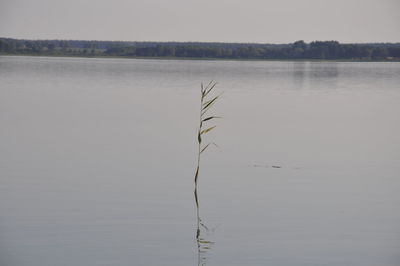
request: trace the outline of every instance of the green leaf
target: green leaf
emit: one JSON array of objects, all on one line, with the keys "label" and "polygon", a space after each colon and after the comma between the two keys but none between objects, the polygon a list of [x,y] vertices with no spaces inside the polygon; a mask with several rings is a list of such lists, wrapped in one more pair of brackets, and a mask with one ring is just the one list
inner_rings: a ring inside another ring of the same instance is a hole
[{"label": "green leaf", "polygon": [[207,101],[207,102],[203,104],[202,112],[201,115],[203,116],[212,106],[215,102],[222,94],[222,93],[220,94],[212,99],[213,100]]},{"label": "green leaf", "polygon": [[200,154],[207,149],[210,144],[210,143],[206,145],[200,152]]},{"label": "green leaf", "polygon": [[218,97],[218,96],[214,98],[210,101],[204,104],[203,105],[203,109],[202,107],[203,114],[213,105]]},{"label": "green leaf", "polygon": [[207,91],[207,89],[211,84],[213,81],[211,81],[207,87],[204,94],[204,97],[206,97],[217,84],[216,81]]},{"label": "green leaf", "polygon": [[203,122],[216,118],[222,118],[218,116],[211,116],[206,118],[205,118],[201,121]]},{"label": "green leaf", "polygon": [[198,242],[202,244],[213,244],[213,242],[204,240],[199,240]]},{"label": "green leaf", "polygon": [[212,126],[214,127],[210,127],[201,131],[200,130],[200,135],[205,134],[214,129],[216,126]]},{"label": "green leaf", "polygon": [[207,107],[207,106],[211,104],[218,99],[219,95],[215,97],[214,98],[203,103],[203,109]]}]

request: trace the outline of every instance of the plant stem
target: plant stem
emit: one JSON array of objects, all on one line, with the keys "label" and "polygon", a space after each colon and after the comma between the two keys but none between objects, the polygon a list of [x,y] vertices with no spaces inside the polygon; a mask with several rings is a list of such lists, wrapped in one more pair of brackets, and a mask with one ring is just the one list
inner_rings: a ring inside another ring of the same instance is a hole
[{"label": "plant stem", "polygon": [[197,192],[197,183],[199,172],[200,165],[201,151],[201,138],[200,133],[202,129],[202,111],[204,96],[203,91],[203,87],[202,85],[201,96],[200,106],[199,119],[198,138],[198,151],[197,166],[194,183],[195,181],[195,192]]}]

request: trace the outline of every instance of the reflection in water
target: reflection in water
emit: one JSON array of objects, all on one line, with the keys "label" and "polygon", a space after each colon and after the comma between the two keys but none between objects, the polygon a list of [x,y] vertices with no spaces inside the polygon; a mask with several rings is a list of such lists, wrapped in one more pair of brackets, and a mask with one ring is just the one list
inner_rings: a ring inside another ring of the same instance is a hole
[{"label": "reflection in water", "polygon": [[214,243],[208,240],[204,237],[204,233],[209,232],[209,228],[205,225],[200,216],[199,203],[197,191],[197,187],[195,187],[194,195],[195,197],[197,216],[196,240],[197,244],[197,256],[198,266],[201,266],[206,265],[207,253],[211,248]]},{"label": "reflection in water", "polygon": [[292,73],[292,79],[295,84],[297,84],[297,86],[295,87],[302,88],[304,87],[304,83],[306,76],[306,72],[308,67],[309,62],[299,61],[300,62],[296,62],[293,64]]},{"label": "reflection in water", "polygon": [[314,85],[312,86],[317,88],[321,87],[321,81],[325,87],[330,88],[336,88],[337,79],[339,75],[338,64],[337,62],[330,62],[330,65],[323,62],[308,62],[300,61],[298,62],[294,62],[292,65],[290,73],[291,73],[291,80],[294,84],[293,87],[298,89],[303,88],[308,88],[310,87],[310,83]]}]

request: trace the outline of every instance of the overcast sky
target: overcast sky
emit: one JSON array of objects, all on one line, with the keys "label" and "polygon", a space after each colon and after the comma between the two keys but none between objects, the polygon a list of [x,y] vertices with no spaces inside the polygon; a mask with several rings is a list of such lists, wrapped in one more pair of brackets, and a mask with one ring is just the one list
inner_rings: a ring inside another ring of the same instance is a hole
[{"label": "overcast sky", "polygon": [[236,0],[64,0],[0,0],[0,37],[36,39],[126,40],[131,41],[201,41],[234,42],[283,43],[299,40],[309,41],[316,40],[337,40],[344,43],[355,42],[400,42],[400,0]]}]

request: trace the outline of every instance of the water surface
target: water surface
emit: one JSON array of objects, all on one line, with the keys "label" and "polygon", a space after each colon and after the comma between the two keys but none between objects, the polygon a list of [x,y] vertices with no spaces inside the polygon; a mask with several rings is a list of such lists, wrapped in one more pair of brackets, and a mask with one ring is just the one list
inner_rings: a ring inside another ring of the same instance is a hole
[{"label": "water surface", "polygon": [[[175,265],[271,265],[275,266],[310,265],[395,266],[400,265],[400,123],[400,63],[216,61],[189,61],[20,57],[1,56],[0,64],[0,264],[6,266]],[[214,242],[198,261],[196,238],[196,212],[193,194],[193,180],[196,163],[196,134],[200,82],[218,81],[217,91],[224,91],[223,97],[215,107],[215,112],[223,117],[210,137],[220,147],[211,149],[204,155],[199,183],[200,210],[203,221],[209,229],[202,232],[207,240]]]}]

